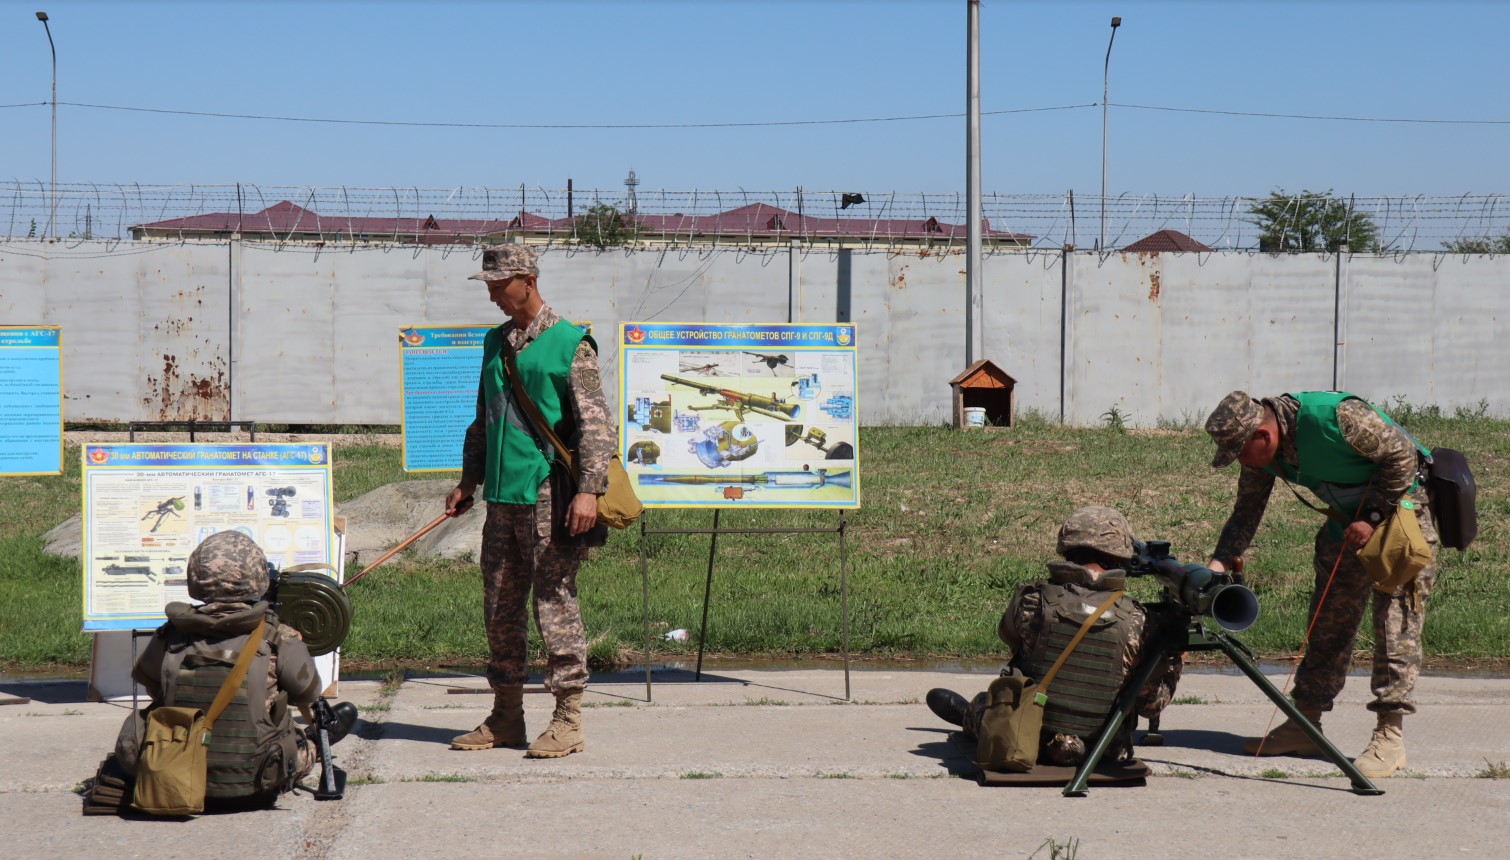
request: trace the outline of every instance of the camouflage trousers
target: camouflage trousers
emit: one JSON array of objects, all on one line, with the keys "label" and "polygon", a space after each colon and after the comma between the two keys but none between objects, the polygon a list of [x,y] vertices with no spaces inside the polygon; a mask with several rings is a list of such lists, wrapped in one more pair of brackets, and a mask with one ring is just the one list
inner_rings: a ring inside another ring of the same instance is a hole
[{"label": "camouflage trousers", "polygon": [[541,487],[537,505],[488,503],[481,552],[481,566],[484,588],[484,619],[490,654],[487,676],[493,688],[522,685],[528,678],[526,600],[533,594],[533,612],[548,658],[544,684],[555,696],[584,690],[588,677],[585,633],[577,600],[576,573],[586,554],[586,548],[556,545],[551,538],[551,506],[548,483]]},{"label": "camouflage trousers", "polygon": [[1415,714],[1412,692],[1422,664],[1422,631],[1426,602],[1435,581],[1438,535],[1429,515],[1426,494],[1420,490],[1414,495],[1419,523],[1432,552],[1433,561],[1411,581],[1390,594],[1377,593],[1353,550],[1348,550],[1323,527],[1316,539],[1314,560],[1315,582],[1309,617],[1316,618],[1304,659],[1296,673],[1293,697],[1296,706],[1329,710],[1344,685],[1353,652],[1354,640],[1371,598],[1374,647],[1371,678],[1373,701],[1368,705],[1369,711]]}]

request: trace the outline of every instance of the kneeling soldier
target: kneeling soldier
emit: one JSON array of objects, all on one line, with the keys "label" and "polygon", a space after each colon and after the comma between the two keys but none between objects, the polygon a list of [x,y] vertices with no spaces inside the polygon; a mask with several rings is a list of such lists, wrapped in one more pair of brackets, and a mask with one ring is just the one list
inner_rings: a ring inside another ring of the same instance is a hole
[{"label": "kneeling soldier", "polygon": [[[1009,667],[1029,677],[1042,680],[1089,616],[1115,592],[1125,588],[1124,565],[1134,554],[1132,530],[1124,517],[1113,508],[1094,506],[1075,511],[1059,530],[1056,550],[1064,560],[1048,562],[1049,578],[1019,586],[998,626],[999,637],[1013,649]],[[1103,621],[1080,642],[1053,683],[1045,707],[1038,761],[1047,765],[1078,766],[1112,708],[1119,692],[1140,661],[1144,643],[1154,636],[1141,604],[1123,594],[1102,617]],[[953,691],[935,688],[926,695],[929,708],[943,720],[962,727],[966,735],[976,740],[989,697],[985,691],[968,701]],[[1170,702],[1182,669],[1181,655],[1172,653],[1137,696],[1136,713],[1152,719]],[[1114,748],[1117,759],[1131,756],[1130,721]]]},{"label": "kneeling soldier", "polygon": [[[207,711],[259,621],[267,620],[266,633],[234,699],[217,720],[208,745],[206,807],[267,806],[311,772],[318,759],[310,730],[300,730],[293,724],[290,705],[306,711],[320,698],[319,675],[307,648],[296,630],[280,622],[264,598],[270,586],[265,554],[252,539],[236,531],[222,531],[208,537],[191,553],[187,564],[188,592],[203,605],[174,602],[166,606],[167,622],[158,629],[135,664],[131,677],[149,692],[152,707],[193,707]],[[132,712],[122,727],[115,750],[118,764],[128,777],[135,777],[148,711]],[[332,743],[348,734],[358,718],[355,706],[345,702],[332,705],[335,725],[329,732]]]}]

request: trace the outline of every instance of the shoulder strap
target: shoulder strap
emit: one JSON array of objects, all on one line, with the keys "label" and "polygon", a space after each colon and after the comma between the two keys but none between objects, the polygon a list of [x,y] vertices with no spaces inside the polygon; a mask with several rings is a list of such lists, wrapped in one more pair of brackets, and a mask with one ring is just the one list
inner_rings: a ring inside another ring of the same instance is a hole
[{"label": "shoulder strap", "polygon": [[569,473],[575,477],[576,469],[573,456],[552,429],[543,415],[525,390],[517,370],[516,353],[509,340],[508,332],[504,332],[502,338],[502,349],[511,386],[515,399],[524,410],[534,426],[554,447],[567,466]]},{"label": "shoulder strap", "polygon": [[207,733],[221,714],[230,704],[237,689],[239,689],[262,642],[266,629],[265,617],[258,624],[248,639],[231,671],[224,681],[205,717],[204,727]]},{"label": "shoulder strap", "polygon": [[1041,681],[1038,686],[1040,693],[1044,693],[1061,668],[1086,635],[1093,624],[1104,614],[1124,595],[1124,591],[1118,590],[1084,621],[1066,648],[1060,655]]},{"label": "shoulder strap", "polygon": [[1313,504],[1299,493],[1291,482],[1280,473],[1280,478],[1300,502],[1310,508],[1345,526],[1349,524],[1349,520],[1339,512],[1329,506],[1324,508]]}]

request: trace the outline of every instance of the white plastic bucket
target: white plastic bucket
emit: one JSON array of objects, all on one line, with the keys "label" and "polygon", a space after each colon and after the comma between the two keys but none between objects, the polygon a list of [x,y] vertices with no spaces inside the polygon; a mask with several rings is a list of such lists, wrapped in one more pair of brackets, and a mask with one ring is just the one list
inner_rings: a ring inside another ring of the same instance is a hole
[{"label": "white plastic bucket", "polygon": [[987,422],[986,419],[986,409],[982,407],[966,407],[963,409],[964,417],[964,423],[966,427],[985,427]]}]

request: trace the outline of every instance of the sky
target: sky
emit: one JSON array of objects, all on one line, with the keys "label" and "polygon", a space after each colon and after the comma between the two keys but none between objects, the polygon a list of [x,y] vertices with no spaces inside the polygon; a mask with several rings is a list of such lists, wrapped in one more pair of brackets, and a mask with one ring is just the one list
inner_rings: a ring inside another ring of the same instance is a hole
[{"label": "sky", "polygon": [[[966,0],[763,0],[431,2],[80,2],[73,0],[0,1],[0,179],[46,181],[50,171],[51,54],[36,9],[46,9],[57,53],[59,183],[182,183],[444,188],[619,188],[632,168],[644,190],[856,190],[960,194],[965,190]],[[1101,183],[1103,71],[1112,15],[1123,18],[1111,51],[1107,157],[1109,193],[1210,197],[1306,189],[1360,196],[1505,193],[1510,123],[1504,41],[1510,30],[1510,4],[1490,2],[985,2],[981,14],[982,187],[989,194],[1096,194]],[[1142,109],[1115,105],[1476,123],[1331,121]],[[454,125],[449,127],[186,116],[158,111]]]}]

